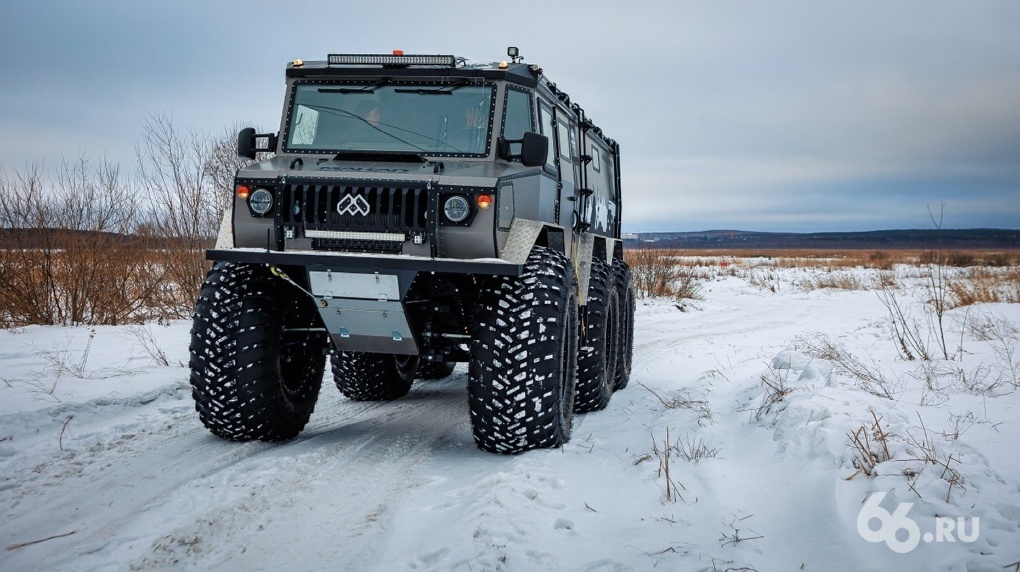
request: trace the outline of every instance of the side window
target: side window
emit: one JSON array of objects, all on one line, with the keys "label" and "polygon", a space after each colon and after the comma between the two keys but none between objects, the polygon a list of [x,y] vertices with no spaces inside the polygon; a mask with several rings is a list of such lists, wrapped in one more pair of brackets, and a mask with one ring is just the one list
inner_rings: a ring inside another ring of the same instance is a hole
[{"label": "side window", "polygon": [[563,181],[573,183],[576,175],[574,169],[574,158],[577,154],[576,149],[576,141],[572,131],[566,121],[561,118],[558,122],[558,140],[560,148],[560,176]]},{"label": "side window", "polygon": [[591,160],[592,169],[596,172],[601,172],[601,156],[599,151],[597,147],[592,146],[591,149],[592,162]]},{"label": "side window", "polygon": [[508,87],[506,94],[506,104],[504,122],[504,136],[509,140],[521,139],[526,131],[534,131],[533,122],[532,100],[529,93],[519,89]]},{"label": "side window", "polygon": [[539,108],[539,115],[540,133],[547,136],[549,140],[546,166],[551,169],[555,169],[556,156],[557,150],[555,131],[555,124],[551,108],[542,103]]},{"label": "side window", "polygon": [[559,131],[558,135],[559,149],[560,156],[562,161],[570,162],[571,160],[569,128],[565,122],[561,120],[558,124]]}]

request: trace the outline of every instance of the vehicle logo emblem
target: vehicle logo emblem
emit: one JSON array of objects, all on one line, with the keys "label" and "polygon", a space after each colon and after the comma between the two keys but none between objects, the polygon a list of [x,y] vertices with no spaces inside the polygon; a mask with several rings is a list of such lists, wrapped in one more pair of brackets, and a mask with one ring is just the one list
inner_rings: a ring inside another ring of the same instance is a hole
[{"label": "vehicle logo emblem", "polygon": [[339,214],[366,215],[370,213],[370,206],[368,202],[363,196],[348,194],[341,198],[336,209]]}]

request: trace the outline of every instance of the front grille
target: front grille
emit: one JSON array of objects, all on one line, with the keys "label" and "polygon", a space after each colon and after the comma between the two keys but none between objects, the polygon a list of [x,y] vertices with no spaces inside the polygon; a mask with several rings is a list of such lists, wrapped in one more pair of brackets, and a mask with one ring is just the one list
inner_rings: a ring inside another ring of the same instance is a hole
[{"label": "front grille", "polygon": [[[402,235],[407,239],[411,233],[424,233],[426,226],[426,213],[428,205],[428,190],[420,188],[366,187],[291,183],[284,185],[281,203],[281,221],[283,225],[300,229],[299,236],[304,236],[306,231],[326,231],[330,233],[385,233]],[[375,241],[346,240],[347,236],[334,236],[321,232],[312,232],[318,236],[313,243],[314,248],[326,250],[365,250],[366,243]],[[402,242],[381,245],[371,244],[368,251],[399,252]]]}]

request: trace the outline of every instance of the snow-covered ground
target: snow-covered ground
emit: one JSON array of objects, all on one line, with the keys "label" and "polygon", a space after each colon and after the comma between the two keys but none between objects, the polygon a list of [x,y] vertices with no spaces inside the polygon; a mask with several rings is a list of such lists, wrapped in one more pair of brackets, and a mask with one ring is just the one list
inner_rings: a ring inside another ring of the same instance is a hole
[{"label": "snow-covered ground", "polygon": [[[893,340],[889,312],[874,290],[807,289],[795,285],[816,271],[769,269],[714,277],[703,285],[703,300],[682,305],[659,299],[639,301],[632,384],[614,396],[607,410],[576,418],[573,439],[566,447],[506,457],[479,452],[470,437],[465,366],[441,382],[417,382],[407,398],[383,404],[346,401],[327,379],[312,420],[299,438],[286,444],[232,443],[215,438],[200,425],[191,400],[186,363],[189,324],[84,328],[31,327],[0,333],[0,570],[600,570],[1016,570],[1020,559],[1020,368],[1020,304],[989,304],[951,310],[944,318],[953,361],[905,361]],[[918,288],[896,294],[927,344],[933,344]],[[860,280],[871,284],[873,271],[859,270]],[[852,434],[862,441],[868,456],[852,444]],[[156,363],[161,350],[169,365]]]}]

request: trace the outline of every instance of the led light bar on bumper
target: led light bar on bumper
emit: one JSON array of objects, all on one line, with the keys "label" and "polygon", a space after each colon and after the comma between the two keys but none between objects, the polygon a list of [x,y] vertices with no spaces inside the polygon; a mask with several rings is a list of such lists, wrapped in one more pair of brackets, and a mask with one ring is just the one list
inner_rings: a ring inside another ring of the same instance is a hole
[{"label": "led light bar on bumper", "polygon": [[317,239],[351,240],[362,241],[401,242],[405,242],[407,236],[403,233],[354,232],[356,231],[328,231],[307,229],[304,233],[306,238]]}]

